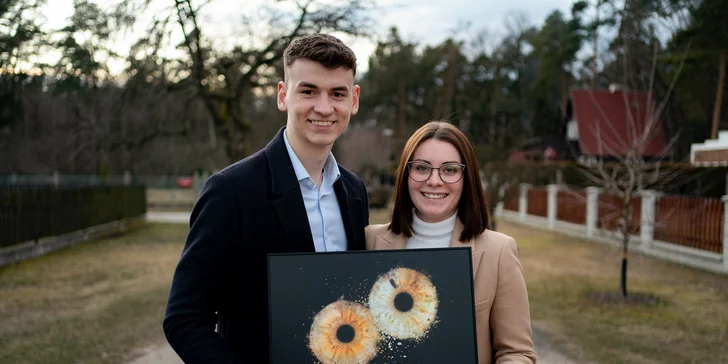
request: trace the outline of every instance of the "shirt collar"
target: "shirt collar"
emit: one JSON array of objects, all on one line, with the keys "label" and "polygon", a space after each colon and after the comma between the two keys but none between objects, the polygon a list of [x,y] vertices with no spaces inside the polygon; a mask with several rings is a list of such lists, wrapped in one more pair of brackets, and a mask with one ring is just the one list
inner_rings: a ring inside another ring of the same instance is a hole
[{"label": "shirt collar", "polygon": [[[289,157],[291,161],[298,181],[300,181],[311,178],[309,174],[291,147],[285,129],[283,133],[284,137],[284,141]],[[332,152],[330,152],[325,162],[323,174],[325,180],[331,181],[331,184],[340,178],[340,171],[338,167],[338,164]]]}]

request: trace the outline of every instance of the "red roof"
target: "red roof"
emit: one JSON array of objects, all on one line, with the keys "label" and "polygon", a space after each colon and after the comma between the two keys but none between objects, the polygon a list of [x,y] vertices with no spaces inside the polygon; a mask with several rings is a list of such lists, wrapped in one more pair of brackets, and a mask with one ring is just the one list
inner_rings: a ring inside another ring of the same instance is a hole
[{"label": "red roof", "polygon": [[573,108],[573,119],[577,122],[580,146],[582,154],[601,156],[621,156],[631,149],[635,149],[643,156],[664,156],[667,152],[667,138],[663,128],[662,119],[654,117],[659,107],[654,95],[642,92],[594,90],[573,90],[571,95]]}]

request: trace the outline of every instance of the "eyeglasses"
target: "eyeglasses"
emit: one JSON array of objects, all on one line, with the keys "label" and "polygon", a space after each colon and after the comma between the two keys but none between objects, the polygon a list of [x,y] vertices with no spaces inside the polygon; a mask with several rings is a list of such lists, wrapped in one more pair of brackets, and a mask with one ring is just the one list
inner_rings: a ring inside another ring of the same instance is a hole
[{"label": "eyeglasses", "polygon": [[[466,166],[464,164],[456,163],[446,163],[437,168],[441,180],[446,183],[450,184],[457,183],[462,177]],[[419,161],[411,161],[407,163],[410,178],[418,182],[424,182],[430,178],[434,167],[428,163]]]}]

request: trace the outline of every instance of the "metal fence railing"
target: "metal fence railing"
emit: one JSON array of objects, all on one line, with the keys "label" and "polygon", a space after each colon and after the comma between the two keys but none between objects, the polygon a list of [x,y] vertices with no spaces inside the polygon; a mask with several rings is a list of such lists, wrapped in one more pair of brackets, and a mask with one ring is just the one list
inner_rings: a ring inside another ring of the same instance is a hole
[{"label": "metal fence railing", "polygon": [[0,185],[0,248],[9,246],[23,242],[37,240],[45,237],[56,236],[118,220],[142,215],[146,213],[146,189],[144,185],[121,186],[78,186],[26,185]]},{"label": "metal fence railing", "polygon": [[129,174],[121,175],[82,175],[60,174],[40,174],[30,175],[6,174],[0,176],[0,186],[33,185],[46,185],[85,186],[108,185],[112,186],[125,185],[145,185],[151,189],[162,189],[193,188],[193,179],[197,178],[199,183],[204,183],[207,176],[187,175],[133,175]]}]

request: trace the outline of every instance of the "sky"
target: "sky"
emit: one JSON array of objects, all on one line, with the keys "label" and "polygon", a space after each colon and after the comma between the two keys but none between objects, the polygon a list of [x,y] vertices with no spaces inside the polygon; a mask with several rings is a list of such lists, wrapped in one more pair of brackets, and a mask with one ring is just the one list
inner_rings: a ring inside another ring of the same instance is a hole
[{"label": "sky", "polygon": [[[557,9],[569,16],[572,0],[375,0],[378,6],[373,14],[377,24],[375,36],[385,36],[392,25],[397,27],[401,36],[407,41],[415,41],[422,45],[431,45],[438,44],[449,36],[455,34],[462,39],[468,39],[467,34],[473,34],[482,29],[487,29],[494,37],[505,32],[504,20],[516,13],[523,15],[531,25],[540,25],[551,11]],[[234,35],[239,28],[241,14],[253,14],[257,6],[265,2],[269,4],[284,4],[285,2],[277,3],[271,0],[214,0],[203,9],[201,27],[208,36],[222,42]],[[61,28],[73,13],[72,0],[50,0],[44,10],[47,20],[46,27]],[[351,39],[342,35],[343,40],[352,47],[359,61],[358,70],[366,71],[369,56],[374,50],[376,45],[374,41],[365,39]],[[116,47],[124,55],[134,37],[118,40]],[[110,63],[112,73],[123,68],[124,64],[120,61]],[[118,0],[95,0],[102,7],[116,3]],[[168,5],[174,0],[156,0],[157,5]],[[464,29],[461,25],[466,23],[470,26]]]}]

